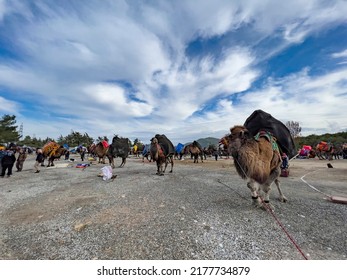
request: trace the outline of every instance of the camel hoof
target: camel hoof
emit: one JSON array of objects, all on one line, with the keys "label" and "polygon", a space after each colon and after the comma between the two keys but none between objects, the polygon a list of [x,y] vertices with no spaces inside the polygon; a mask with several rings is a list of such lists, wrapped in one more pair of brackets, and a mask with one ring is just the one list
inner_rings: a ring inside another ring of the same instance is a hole
[{"label": "camel hoof", "polygon": [[173,173],[172,169],[169,173]]},{"label": "camel hoof", "polygon": [[282,199],[280,196],[279,200],[284,203],[285,203],[289,200],[287,198],[283,196]]}]

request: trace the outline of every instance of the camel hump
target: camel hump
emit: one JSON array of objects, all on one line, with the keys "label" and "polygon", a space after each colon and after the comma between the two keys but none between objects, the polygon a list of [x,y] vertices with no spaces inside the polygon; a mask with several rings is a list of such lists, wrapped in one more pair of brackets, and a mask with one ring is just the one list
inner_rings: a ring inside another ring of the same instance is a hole
[{"label": "camel hump", "polygon": [[115,156],[126,156],[129,154],[130,150],[129,143],[129,139],[116,136],[115,136],[112,141],[112,143],[110,146],[110,152]]},{"label": "camel hump", "polygon": [[280,149],[287,154],[290,159],[296,155],[296,150],[294,142],[289,130],[283,123],[272,116],[268,113],[261,110],[255,110],[246,120],[244,125],[250,133],[250,134],[254,136],[262,130],[269,132],[277,139],[277,143]]},{"label": "camel hump", "polygon": [[162,146],[164,151],[166,155],[174,154],[175,152],[175,148],[171,141],[163,134],[156,134],[155,137],[158,141],[158,143]]}]

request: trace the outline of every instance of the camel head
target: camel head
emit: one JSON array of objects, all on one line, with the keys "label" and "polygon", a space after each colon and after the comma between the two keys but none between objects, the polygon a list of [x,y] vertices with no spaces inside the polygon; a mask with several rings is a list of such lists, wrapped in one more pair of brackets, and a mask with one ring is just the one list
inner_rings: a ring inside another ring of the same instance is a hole
[{"label": "camel head", "polygon": [[159,157],[159,153],[160,147],[158,141],[159,140],[155,137],[154,136],[151,140],[151,144],[150,149],[151,158],[155,161],[157,161]]},{"label": "camel head", "polygon": [[228,137],[229,147],[228,147],[232,154],[238,151],[240,147],[244,144],[247,139],[249,139],[250,135],[249,131],[246,128],[246,127],[238,125],[231,128],[230,129],[230,134]]},{"label": "camel head", "polygon": [[157,144],[158,143],[158,139],[154,137],[154,138],[151,139],[151,143],[153,144]]}]

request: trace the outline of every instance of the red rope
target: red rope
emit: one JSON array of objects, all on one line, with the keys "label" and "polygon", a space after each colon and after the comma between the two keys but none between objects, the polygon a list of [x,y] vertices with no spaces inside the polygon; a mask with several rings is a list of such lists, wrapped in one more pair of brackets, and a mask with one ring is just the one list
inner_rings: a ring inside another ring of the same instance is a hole
[{"label": "red rope", "polygon": [[306,256],[295,241],[290,235],[283,225],[276,216],[273,211],[264,201],[262,197],[258,195],[260,197],[263,204],[270,213],[274,218],[283,231],[285,232],[287,236],[294,245],[304,258],[305,260],[309,260],[308,259]]},{"label": "red rope", "polygon": [[[274,218],[283,231],[285,232],[287,236],[291,241],[304,258],[306,260],[308,260],[304,253],[303,252],[292,237],[290,235],[282,224],[276,216],[272,210],[264,201],[262,197],[258,194],[258,198],[259,196],[263,204],[270,213]],[[236,161],[246,177],[248,176],[238,161],[236,157],[235,159]]]}]

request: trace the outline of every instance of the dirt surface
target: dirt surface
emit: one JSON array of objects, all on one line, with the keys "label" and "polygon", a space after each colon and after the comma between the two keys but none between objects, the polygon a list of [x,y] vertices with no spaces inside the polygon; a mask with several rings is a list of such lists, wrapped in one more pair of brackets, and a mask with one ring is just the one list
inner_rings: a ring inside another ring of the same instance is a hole
[{"label": "dirt surface", "polygon": [[[118,177],[108,182],[97,176],[103,166],[94,162],[86,168],[76,168],[76,164],[81,163],[75,154],[75,162],[57,161],[55,167],[41,167],[41,173],[34,174],[34,156],[29,156],[22,172],[16,172],[9,178],[0,178],[0,259],[125,259],[129,260],[156,259],[264,259],[347,259],[347,204],[341,204],[330,201],[330,196],[347,198],[347,160],[335,160],[330,162],[334,168],[327,168],[327,162],[316,159],[290,161],[290,177],[281,177],[282,189],[288,199],[288,203],[280,203],[276,189],[272,190],[270,198],[275,211],[273,216],[268,211],[253,207],[250,192],[243,180],[237,175],[231,159],[208,159],[202,163],[195,164],[189,159],[175,160],[174,172],[157,177],[155,164],[136,158],[128,158],[125,167],[112,170]],[[120,160],[116,158],[116,164],[120,164]]]}]

